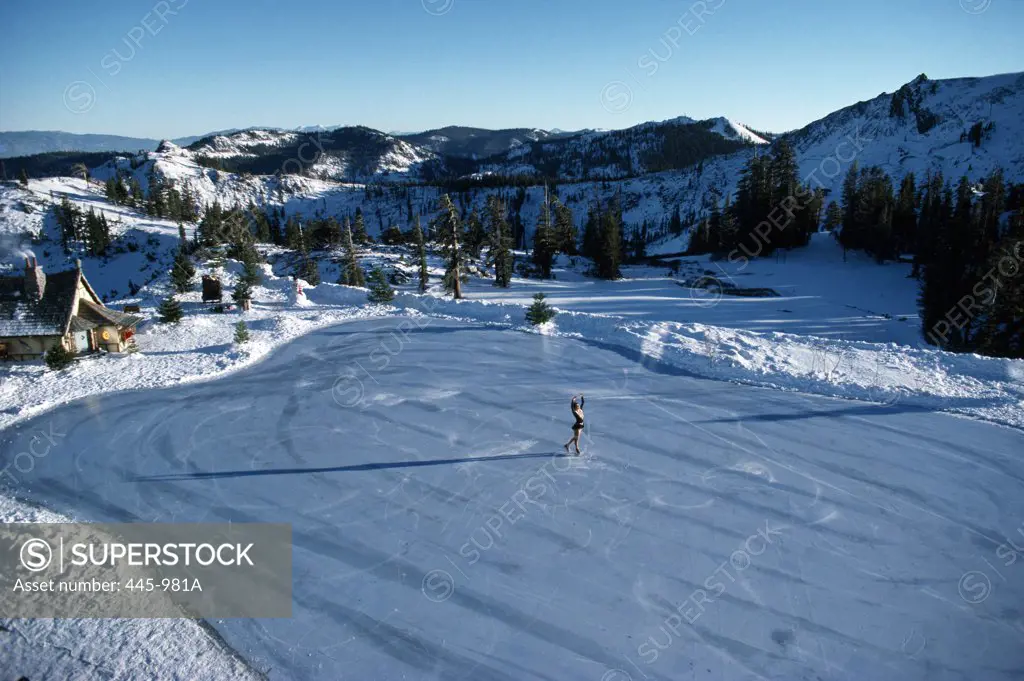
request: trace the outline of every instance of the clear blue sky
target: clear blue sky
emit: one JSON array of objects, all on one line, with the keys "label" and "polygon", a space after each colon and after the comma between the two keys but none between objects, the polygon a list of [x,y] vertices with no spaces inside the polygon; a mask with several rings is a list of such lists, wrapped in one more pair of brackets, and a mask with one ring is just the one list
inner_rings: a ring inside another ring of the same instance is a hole
[{"label": "clear blue sky", "polygon": [[768,131],[797,128],[838,108],[895,89],[922,72],[933,78],[986,75],[1024,70],[1024,0],[705,0],[706,15],[692,0],[149,0],[3,0],[0,4],[0,130],[48,129],[171,138],[232,127],[361,124],[387,131],[415,131],[452,124],[486,127],[616,128],[683,115],[700,118],[724,115]]}]

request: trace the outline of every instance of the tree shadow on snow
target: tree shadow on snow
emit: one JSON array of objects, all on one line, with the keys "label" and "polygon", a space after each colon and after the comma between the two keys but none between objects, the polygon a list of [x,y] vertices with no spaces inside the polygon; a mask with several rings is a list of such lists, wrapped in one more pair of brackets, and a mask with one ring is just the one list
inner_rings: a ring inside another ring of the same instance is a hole
[{"label": "tree shadow on snow", "polygon": [[852,406],[844,406],[833,409],[827,409],[800,411],[795,411],[788,413],[777,413],[747,414],[736,417],[712,419],[693,422],[706,424],[744,422],[772,422],[807,419],[821,417],[827,418],[847,416],[870,416],[891,415],[911,413],[933,413],[941,410],[934,407],[901,403],[891,405],[872,403],[858,403]]}]

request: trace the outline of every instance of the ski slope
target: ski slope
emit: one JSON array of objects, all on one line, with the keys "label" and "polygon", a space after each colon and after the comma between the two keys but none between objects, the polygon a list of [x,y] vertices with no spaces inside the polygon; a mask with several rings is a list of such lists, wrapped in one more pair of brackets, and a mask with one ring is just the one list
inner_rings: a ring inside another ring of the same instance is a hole
[{"label": "ski slope", "polygon": [[[1024,560],[1008,565],[1004,546],[1024,532],[1024,433],[903,403],[886,406],[774,391],[696,378],[681,369],[598,342],[507,331],[422,316],[351,322],[313,333],[279,349],[264,362],[216,381],[159,390],[98,395],[15,424],[2,433],[0,460],[9,460],[40,427],[70,434],[22,480],[18,496],[82,521],[289,522],[294,530],[294,617],[286,620],[210,621],[224,641],[269,679],[392,679],[604,681],[690,679],[843,681],[1017,679],[1024,669]],[[564,458],[560,445],[570,436],[568,396],[586,393],[585,457]],[[205,679],[233,678],[212,669]],[[35,680],[39,669],[16,670]]]}]

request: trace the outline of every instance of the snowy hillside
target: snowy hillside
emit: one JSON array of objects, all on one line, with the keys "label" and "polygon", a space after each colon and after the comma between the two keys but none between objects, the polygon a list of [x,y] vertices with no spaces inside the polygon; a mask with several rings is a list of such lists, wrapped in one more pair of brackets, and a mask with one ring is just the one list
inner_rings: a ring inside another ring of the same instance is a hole
[{"label": "snowy hillside", "polygon": [[770,144],[769,140],[766,139],[753,132],[742,124],[726,118],[718,118],[714,119],[713,131],[728,138],[735,138],[756,144]]},{"label": "snowy hillside", "polygon": [[299,174],[333,181],[395,181],[420,179],[423,165],[439,160],[437,154],[430,150],[369,128],[348,127],[331,130],[286,131],[263,129],[251,129],[199,140],[183,151],[195,160],[212,160],[226,170],[259,175],[282,174]]},{"label": "snowy hillside", "polygon": [[279,147],[293,143],[300,137],[297,133],[267,130],[252,129],[237,132],[226,135],[219,135],[199,140],[188,147],[197,154],[214,158],[237,157],[254,157],[258,155],[255,151],[268,147]]},{"label": "snowy hillside", "polygon": [[429,150],[439,155],[443,155],[468,158],[484,158],[507,151],[520,145],[557,136],[557,133],[533,128],[523,128],[500,130],[490,130],[458,126],[450,126],[443,128],[430,130],[419,133],[398,135],[406,142]]},{"label": "snowy hillside", "polygon": [[[911,171],[921,178],[928,171],[940,171],[948,178],[966,175],[974,181],[1001,167],[1008,178],[1018,182],[1024,178],[1024,72],[986,77],[939,80],[916,79],[894,94],[883,94],[871,100],[842,109],[792,134],[791,141],[798,154],[802,176],[809,174],[830,157],[842,159],[854,153],[859,166],[879,165],[894,178],[900,178]],[[965,136],[976,123],[994,125],[977,148]],[[828,180],[829,166],[816,173],[834,188],[841,184],[842,176]]]},{"label": "snowy hillside", "polygon": [[507,152],[481,161],[480,171],[507,175],[533,174],[572,180],[623,178],[657,171],[689,168],[714,157],[728,154],[762,141],[751,133],[743,134],[724,118],[696,121],[684,115],[667,121],[643,123],[623,130],[594,130],[520,145]]}]

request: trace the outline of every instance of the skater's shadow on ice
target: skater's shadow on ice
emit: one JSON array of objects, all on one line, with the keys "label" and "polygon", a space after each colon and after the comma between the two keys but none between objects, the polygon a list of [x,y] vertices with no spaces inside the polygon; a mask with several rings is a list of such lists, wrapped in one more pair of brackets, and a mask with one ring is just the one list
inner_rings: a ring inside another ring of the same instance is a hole
[{"label": "skater's shadow on ice", "polygon": [[367,463],[333,467],[303,468],[289,468],[172,474],[129,478],[129,482],[162,482],[263,476],[356,472],[451,465],[466,463],[542,458],[565,458],[573,456],[568,454],[544,452],[545,453],[528,453],[510,454],[481,457],[468,457],[444,459]]}]

